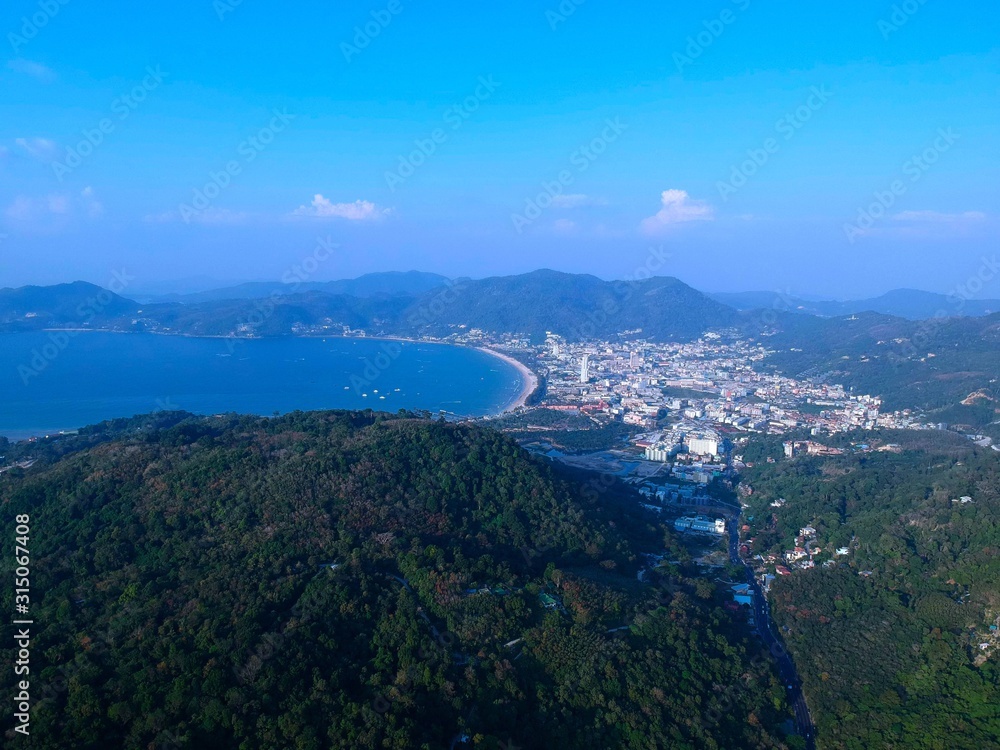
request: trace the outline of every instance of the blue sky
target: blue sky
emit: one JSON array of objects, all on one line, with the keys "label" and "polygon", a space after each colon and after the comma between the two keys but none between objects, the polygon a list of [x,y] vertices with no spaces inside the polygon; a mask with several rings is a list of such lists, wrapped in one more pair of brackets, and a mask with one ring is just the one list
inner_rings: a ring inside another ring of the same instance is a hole
[{"label": "blue sky", "polygon": [[[836,296],[865,296],[903,285],[948,292],[977,275],[996,252],[1000,212],[1000,27],[993,3],[845,2],[804,7],[747,0],[685,3],[525,2],[519,4],[438,2],[300,2],[293,9],[263,0],[206,0],[149,6],[110,0],[14,1],[0,13],[0,286],[83,279],[103,283],[125,268],[137,289],[167,279],[205,276],[224,281],[279,278],[328,238],[339,248],[314,274],[316,280],[411,268],[478,277],[547,267],[627,279],[655,258],[657,271],[711,291],[758,289]],[[1000,276],[979,295],[1000,298]]]}]

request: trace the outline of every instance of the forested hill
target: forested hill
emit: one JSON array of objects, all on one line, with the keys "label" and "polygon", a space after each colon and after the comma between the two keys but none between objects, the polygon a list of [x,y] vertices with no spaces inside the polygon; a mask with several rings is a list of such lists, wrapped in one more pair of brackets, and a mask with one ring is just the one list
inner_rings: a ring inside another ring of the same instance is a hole
[{"label": "forested hill", "polygon": [[[668,532],[617,501],[619,491],[575,485],[495,431],[398,416],[342,413],[299,413],[280,418],[158,416],[85,430],[79,438],[61,439],[63,453],[38,445],[39,464],[0,475],[0,522],[12,530],[16,513],[31,516],[33,655],[31,748],[447,748],[642,748],[784,748],[776,728],[787,716],[782,689],[767,660],[704,588],[675,565],[645,585],[636,581],[637,551],[674,544]],[[4,625],[3,659],[10,658],[11,625]],[[1,574],[11,579],[10,556],[4,557]],[[9,587],[2,603],[11,612]]]},{"label": "forested hill", "polygon": [[400,286],[395,294],[374,294],[370,285],[316,284],[265,285],[191,296],[190,304],[168,301],[142,305],[84,283],[43,288],[0,289],[0,332],[12,332],[56,327],[84,327],[135,332],[149,331],[203,335],[290,335],[316,329],[340,333],[344,326],[377,334],[444,336],[473,327],[496,333],[520,333],[542,340],[549,330],[573,340],[613,337],[623,331],[639,331],[652,340],[690,340],[709,330],[737,325],[742,318],[736,311],[709,298],[673,277],[655,277],[632,281],[604,281],[593,276],[544,270],[518,275],[448,283]]},{"label": "forested hill", "polygon": [[[817,531],[812,546],[816,568],[777,577],[772,594],[773,614],[794,657],[816,723],[818,748],[906,748],[910,750],[976,750],[1000,747],[1000,635],[993,629],[1000,624],[1000,454],[946,434],[891,432],[847,435],[840,439],[846,455],[760,462],[744,478],[754,488],[747,511],[755,553],[779,555],[794,548],[799,530],[809,524]],[[869,453],[852,451],[849,444],[863,442],[894,449]],[[776,509],[771,503],[786,500]]]},{"label": "forested hill", "polygon": [[708,295],[713,299],[740,310],[781,309],[796,313],[829,317],[847,316],[868,313],[875,313],[915,320],[927,320],[947,316],[986,316],[1000,311],[1000,299],[969,299],[956,294],[946,295],[911,289],[896,289],[874,298],[844,301],[817,301],[791,297],[777,292],[718,293]]},{"label": "forested hill", "polygon": [[575,341],[612,338],[624,331],[641,331],[645,337],[660,341],[693,339],[707,331],[736,325],[742,319],[735,310],[717,302],[673,277],[655,277],[626,281],[607,281],[585,274],[571,274],[548,270],[540,270],[525,274],[459,282],[442,297],[443,303],[436,305],[434,295],[417,301],[407,317],[423,333],[449,333],[459,324],[491,331],[530,334],[541,340],[548,330]]},{"label": "forested hill", "polygon": [[916,322],[874,314],[865,314],[847,318],[824,320],[803,315],[789,315],[781,318],[781,331],[767,338],[767,346],[776,352],[761,363],[761,368],[774,368],[792,376],[820,376],[853,388],[858,392],[882,395],[886,409],[920,408],[926,410],[930,419],[1000,437],[997,421],[1000,417],[1000,357],[996,354],[1000,343],[1000,313],[984,317],[945,318]]},{"label": "forested hill", "polygon": [[107,323],[133,317],[142,306],[109,290],[81,281],[49,286],[27,286],[13,289],[0,287],[0,332],[14,332],[28,330],[39,330],[49,327],[77,327]]}]

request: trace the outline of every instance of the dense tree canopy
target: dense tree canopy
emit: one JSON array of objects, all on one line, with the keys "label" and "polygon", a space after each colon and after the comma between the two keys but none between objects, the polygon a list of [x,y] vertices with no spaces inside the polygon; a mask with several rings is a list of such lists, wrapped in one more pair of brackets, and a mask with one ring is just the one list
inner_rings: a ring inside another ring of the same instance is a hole
[{"label": "dense tree canopy", "polygon": [[[903,748],[921,750],[1000,747],[1000,645],[989,627],[1000,620],[1000,455],[935,434],[891,435],[900,452],[866,452],[856,449],[838,458],[800,458],[756,465],[744,478],[755,492],[748,498],[755,552],[765,554],[790,549],[800,528],[810,523],[817,531],[817,568],[778,578],[772,598],[774,619],[781,627],[805,684],[821,748]],[[872,435],[853,435],[839,441],[845,448]],[[779,497],[787,501],[778,509],[770,505]],[[835,556],[837,548],[849,548],[848,555]]]},{"label": "dense tree canopy", "polygon": [[313,412],[279,418],[162,416],[107,426],[54,445],[34,445],[39,465],[0,476],[0,520],[10,529],[16,514],[31,515],[34,710],[31,748],[443,748],[452,744],[481,748],[782,748],[780,726],[788,711],[770,662],[711,596],[675,568],[638,583],[639,551],[663,544],[664,530],[605,491],[595,491],[560,475],[493,430],[384,415]]}]

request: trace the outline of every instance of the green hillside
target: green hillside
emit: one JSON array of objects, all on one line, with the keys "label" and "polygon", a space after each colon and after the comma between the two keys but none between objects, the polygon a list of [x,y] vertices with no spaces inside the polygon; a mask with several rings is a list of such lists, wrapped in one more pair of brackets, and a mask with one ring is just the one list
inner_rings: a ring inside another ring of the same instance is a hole
[{"label": "green hillside", "polygon": [[[864,453],[831,458],[800,458],[756,465],[744,479],[755,491],[749,499],[754,553],[779,553],[794,547],[799,528],[811,524],[816,530],[816,568],[778,577],[772,594],[773,614],[795,659],[817,728],[819,748],[904,748],[922,750],[996,747],[1000,731],[1000,671],[997,664],[1000,640],[990,626],[1000,623],[1000,454],[941,436],[890,432],[884,436],[854,435],[856,441],[898,444],[902,452]],[[780,497],[787,502],[777,511],[770,504]],[[841,557],[833,553],[842,547],[850,551]]]},{"label": "green hillside", "polygon": [[[673,541],[664,528],[636,514],[634,500],[575,484],[492,430],[383,415],[314,412],[270,420],[252,417],[190,418],[172,415],[122,420],[60,441],[62,456],[39,445],[37,466],[0,475],[0,518],[7,529],[17,514],[30,514],[34,635],[32,748],[442,748],[466,734],[476,748],[782,748],[778,727],[785,717],[783,690],[765,656],[704,587],[678,567],[638,584],[638,549],[659,549]],[[5,660],[13,632],[4,625]],[[4,556],[2,575],[10,577],[11,556]]]}]

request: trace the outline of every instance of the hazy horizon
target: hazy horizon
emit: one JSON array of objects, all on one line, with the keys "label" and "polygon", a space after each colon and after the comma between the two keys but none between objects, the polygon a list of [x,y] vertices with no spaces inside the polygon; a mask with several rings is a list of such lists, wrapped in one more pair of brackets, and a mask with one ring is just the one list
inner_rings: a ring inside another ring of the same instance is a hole
[{"label": "hazy horizon", "polygon": [[[235,287],[246,284],[259,284],[282,283],[280,278],[249,278],[224,280],[201,277],[155,280],[144,286],[137,281],[129,280],[126,288],[122,288],[119,295],[127,298],[131,295],[146,297],[177,295],[181,296]],[[701,287],[689,280],[666,273],[654,273],[653,276],[676,278],[683,283],[707,295],[749,293],[760,293],[773,294],[777,297],[798,299],[809,302],[848,302],[874,299],[893,292],[904,291],[925,292],[935,294],[949,294],[956,292],[954,288],[939,292],[934,290],[909,287],[890,287],[870,294],[850,297],[827,295],[806,291],[797,292],[786,289],[719,288]],[[386,271],[372,271],[358,276],[325,278],[318,275],[307,279],[311,283],[327,283],[354,280],[369,274],[390,273],[439,273],[420,269],[390,269]],[[26,284],[0,288],[17,288],[23,286],[50,286],[81,281],[108,288],[108,278],[103,281],[92,278],[68,278],[48,284]],[[984,285],[983,289],[975,293],[966,287],[962,287],[962,297],[972,300],[988,300],[995,299],[985,292],[991,287]],[[450,276],[444,273],[438,274],[451,280],[462,279],[478,280],[517,274],[500,274],[488,276]],[[590,274],[604,281],[628,281],[645,276],[613,278]],[[550,268],[537,268],[526,272],[543,271],[572,274],[576,272]],[[127,279],[132,279],[128,269],[119,269],[119,278],[123,270]],[[295,281],[285,280],[286,285],[293,286]]]},{"label": "hazy horizon", "polygon": [[279,18],[251,2],[206,2],[190,9],[140,8],[116,0],[96,7],[67,2],[49,17],[27,2],[4,13],[7,62],[0,66],[0,285],[49,284],[72,278],[98,280],[126,267],[139,285],[186,277],[279,278],[326,238],[340,246],[319,276],[342,279],[405,266],[455,276],[507,275],[548,267],[612,278],[628,277],[659,246],[671,256],[661,272],[718,292],[769,289],[836,299],[870,297],[899,286],[946,293],[969,280],[995,251],[1000,195],[984,188],[998,183],[997,88],[1000,64],[995,13],[956,13],[944,5],[915,3],[906,13],[888,3],[770,9],[747,0],[668,7],[650,3],[628,8],[573,2],[476,9],[450,2],[412,8],[403,0],[338,8],[310,2]]}]

